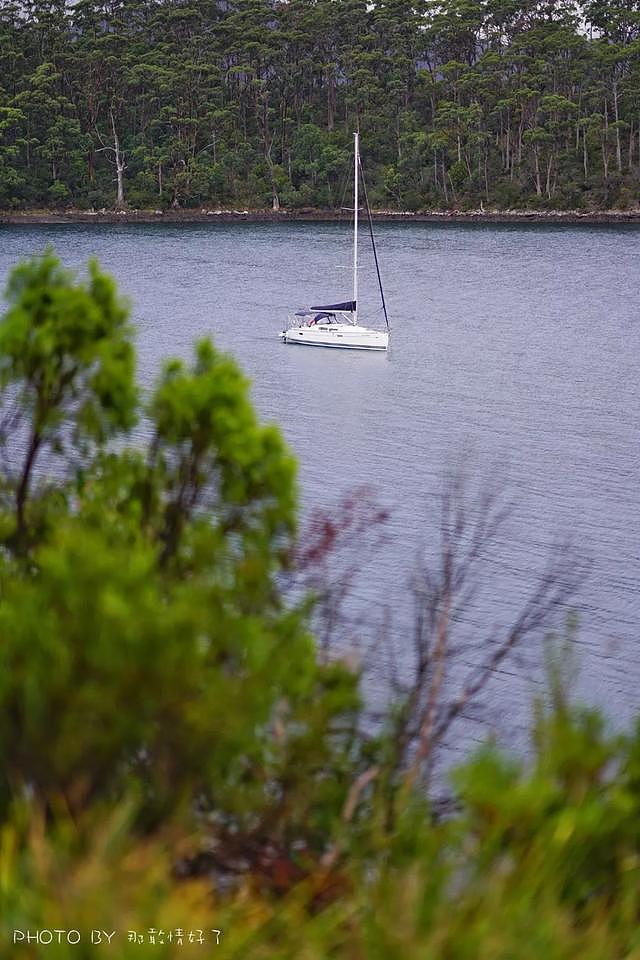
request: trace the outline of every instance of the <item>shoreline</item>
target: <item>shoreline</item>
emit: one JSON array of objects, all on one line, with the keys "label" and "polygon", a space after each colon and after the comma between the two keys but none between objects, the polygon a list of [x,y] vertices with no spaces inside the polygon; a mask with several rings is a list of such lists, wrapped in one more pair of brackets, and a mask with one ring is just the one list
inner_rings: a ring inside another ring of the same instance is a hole
[{"label": "shoreline", "polygon": [[[303,222],[350,222],[351,212],[316,209],[286,210],[276,211],[261,209],[238,209],[201,208],[197,209],[157,210],[82,210],[54,211],[44,210],[22,211],[0,211],[0,225],[52,225],[68,223],[97,224],[125,224],[229,222],[245,221],[254,223]],[[377,222],[512,224],[516,223],[563,224],[640,224],[640,209],[621,211],[614,210],[600,211],[502,210],[401,212],[386,210],[372,210],[372,219]]]}]

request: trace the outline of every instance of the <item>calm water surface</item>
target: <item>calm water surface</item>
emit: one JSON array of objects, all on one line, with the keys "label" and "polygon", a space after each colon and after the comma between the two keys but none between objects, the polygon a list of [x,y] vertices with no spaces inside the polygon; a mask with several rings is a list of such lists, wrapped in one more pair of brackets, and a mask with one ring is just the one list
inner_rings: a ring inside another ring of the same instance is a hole
[{"label": "calm water surface", "polygon": [[[350,230],[346,224],[233,225],[0,227],[0,281],[16,261],[53,243],[66,263],[81,269],[90,255],[97,255],[132,301],[138,338],[140,378],[149,385],[167,355],[189,356],[193,340],[206,334],[234,354],[253,381],[253,398],[264,417],[279,422],[299,458],[304,509],[333,506],[351,489],[367,484],[390,513],[386,546],[363,568],[354,585],[356,607],[375,620],[386,603],[394,608],[394,656],[400,667],[407,660],[408,582],[418,549],[435,550],[437,505],[443,470],[463,459],[471,472],[505,485],[513,510],[484,571],[485,587],[465,621],[467,633],[506,624],[513,604],[529,590],[554,541],[569,535],[592,567],[573,603],[581,622],[570,667],[580,696],[605,705],[615,722],[626,722],[640,704],[640,460],[639,293],[640,231],[626,227],[381,225],[376,230],[393,330],[390,357],[285,346],[276,337],[288,313],[297,306],[350,296]],[[489,695],[497,728],[505,717],[523,728],[539,678],[534,656],[520,665],[511,663],[494,680]],[[382,325],[371,262],[364,262],[361,279],[363,318]],[[381,652],[370,670],[370,685],[384,687],[389,661]],[[462,738],[475,737],[471,722]]]}]

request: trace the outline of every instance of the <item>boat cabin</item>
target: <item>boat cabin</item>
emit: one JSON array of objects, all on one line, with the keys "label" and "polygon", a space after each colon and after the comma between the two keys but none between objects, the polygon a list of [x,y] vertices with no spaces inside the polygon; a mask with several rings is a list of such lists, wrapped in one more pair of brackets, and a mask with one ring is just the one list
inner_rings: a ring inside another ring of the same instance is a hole
[{"label": "boat cabin", "polygon": [[330,313],[322,312],[309,317],[306,326],[333,324],[339,323],[339,321],[334,313]]},{"label": "boat cabin", "polygon": [[353,301],[343,302],[343,303],[320,306],[313,306],[306,309],[297,311],[295,317],[299,318],[298,324],[305,327],[335,325],[349,323],[353,324],[356,305]]}]

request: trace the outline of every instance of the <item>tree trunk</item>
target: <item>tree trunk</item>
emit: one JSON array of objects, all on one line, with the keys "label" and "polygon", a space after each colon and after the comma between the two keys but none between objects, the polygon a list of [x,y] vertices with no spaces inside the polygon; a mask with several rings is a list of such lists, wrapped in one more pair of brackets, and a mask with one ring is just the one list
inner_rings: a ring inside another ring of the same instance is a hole
[{"label": "tree trunk", "polygon": [[125,206],[124,183],[124,173],[125,167],[122,160],[116,160],[117,190],[116,205],[117,209],[123,209]]},{"label": "tree trunk", "polygon": [[616,159],[618,172],[622,172],[621,135],[620,137],[619,120],[618,95],[618,86],[617,81],[614,81],[613,87],[614,109],[614,113],[616,125]]},{"label": "tree trunk", "polygon": [[41,443],[42,438],[38,430],[34,428],[23,468],[21,474],[20,481],[16,493],[16,518],[17,534],[21,540],[24,536],[26,524],[25,521],[25,509],[31,478],[33,468]]},{"label": "tree trunk", "polygon": [[518,133],[517,163],[522,163],[523,140],[524,124],[524,116],[519,124]]},{"label": "tree trunk", "polygon": [[602,139],[603,172],[605,185],[608,185],[609,171],[608,146],[608,105],[605,98],[604,107],[604,125]]},{"label": "tree trunk", "polygon": [[273,143],[270,134],[268,114],[268,103],[265,97],[262,103],[262,112],[258,108],[257,102],[256,107],[258,119],[261,124],[261,130],[263,141],[263,147],[264,157],[268,167],[271,182],[272,196],[272,209],[277,212],[280,208],[280,203],[275,180],[274,165],[272,160],[271,153]]},{"label": "tree trunk", "polygon": [[534,147],[535,168],[536,184],[536,192],[537,196],[541,196],[542,194],[541,175],[539,159],[539,148],[537,144]]},{"label": "tree trunk", "polygon": [[331,68],[327,73],[327,127],[328,131],[332,131],[334,129],[335,117],[336,95],[335,78]]},{"label": "tree trunk", "polygon": [[489,192],[489,186],[488,163],[488,146],[485,146],[484,157],[484,173],[485,193],[487,202],[489,202],[490,197]]},{"label": "tree trunk", "polygon": [[587,145],[587,141],[586,137],[587,131],[586,124],[583,130],[583,163],[584,175],[585,183],[588,179],[588,160]]},{"label": "tree trunk", "polygon": [[119,137],[118,139],[113,111],[111,111],[111,120],[114,146],[113,146],[117,185],[116,209],[123,209],[126,205],[125,201],[124,182],[124,172],[126,169],[125,157],[120,148]]}]

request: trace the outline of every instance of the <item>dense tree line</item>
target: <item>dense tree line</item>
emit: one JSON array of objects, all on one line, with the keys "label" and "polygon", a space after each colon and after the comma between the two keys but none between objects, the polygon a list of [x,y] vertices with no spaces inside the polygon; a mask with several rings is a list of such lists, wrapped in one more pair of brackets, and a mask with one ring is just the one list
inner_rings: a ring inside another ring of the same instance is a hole
[{"label": "dense tree line", "polygon": [[374,203],[399,208],[458,205],[627,206],[637,202],[640,164],[640,2],[636,0],[376,0],[79,0],[71,5],[62,0],[4,0],[0,5],[0,206],[14,208],[48,205],[186,207],[199,205],[310,206],[340,207],[347,197],[352,130],[360,127]]}]

